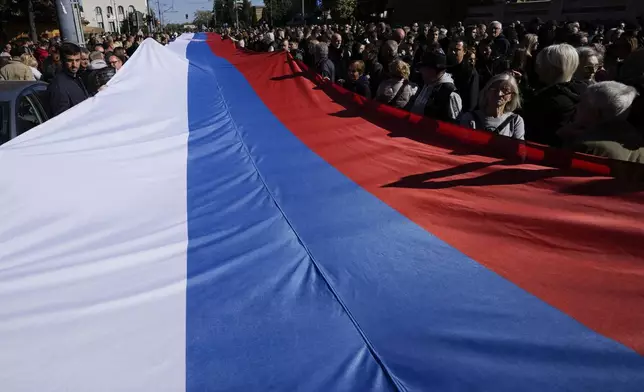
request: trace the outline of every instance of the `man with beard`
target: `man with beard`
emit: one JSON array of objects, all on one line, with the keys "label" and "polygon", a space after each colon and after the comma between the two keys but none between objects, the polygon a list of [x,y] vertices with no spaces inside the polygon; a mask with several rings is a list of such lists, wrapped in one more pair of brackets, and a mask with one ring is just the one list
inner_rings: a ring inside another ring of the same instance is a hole
[{"label": "man with beard", "polygon": [[329,52],[328,56],[330,61],[334,63],[335,70],[335,74],[338,80],[345,80],[347,72],[346,60],[344,55],[344,51],[342,45],[342,36],[336,33],[332,35],[331,39],[331,43],[329,47]]},{"label": "man with beard", "polygon": [[78,45],[71,43],[65,43],[60,47],[60,52],[62,63],[62,71],[56,74],[48,87],[48,92],[52,118],[60,114],[83,101],[89,97],[86,87],[78,75],[81,65],[81,50]]},{"label": "man with beard", "polygon": [[476,107],[478,103],[479,89],[479,76],[477,71],[468,62],[464,60],[467,48],[463,40],[456,40],[451,43],[449,53],[448,52],[450,66],[447,71],[452,75],[456,87],[462,100],[463,107],[463,111],[468,112],[473,111]]}]

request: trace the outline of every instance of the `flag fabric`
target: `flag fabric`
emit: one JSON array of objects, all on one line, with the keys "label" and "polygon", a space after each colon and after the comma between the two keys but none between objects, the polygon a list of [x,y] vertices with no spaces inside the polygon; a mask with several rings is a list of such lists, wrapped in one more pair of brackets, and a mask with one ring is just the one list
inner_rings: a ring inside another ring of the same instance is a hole
[{"label": "flag fabric", "polygon": [[[586,172],[517,163],[408,136],[400,120],[384,121],[333,99],[282,53],[263,54],[239,51],[216,35],[183,35],[166,48],[148,39],[105,89],[93,98],[0,147],[0,332],[0,387],[4,391],[644,391],[644,209],[644,188]],[[406,118],[409,129],[419,125],[415,118]]]}]

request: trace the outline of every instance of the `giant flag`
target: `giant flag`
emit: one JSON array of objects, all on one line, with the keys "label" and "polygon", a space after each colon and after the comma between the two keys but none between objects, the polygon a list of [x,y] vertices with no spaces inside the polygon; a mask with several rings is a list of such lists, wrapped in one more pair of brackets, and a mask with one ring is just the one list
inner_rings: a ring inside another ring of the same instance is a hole
[{"label": "giant flag", "polygon": [[[262,54],[239,51],[216,35],[184,35],[167,48],[147,40],[103,92],[0,148],[0,391],[93,391],[496,391],[644,391],[644,188],[579,168],[551,167],[499,157],[450,139],[443,125],[424,131],[426,121],[416,117],[396,118],[338,98],[282,53]],[[569,162],[586,162],[588,168],[603,166],[597,159],[574,156]]]}]

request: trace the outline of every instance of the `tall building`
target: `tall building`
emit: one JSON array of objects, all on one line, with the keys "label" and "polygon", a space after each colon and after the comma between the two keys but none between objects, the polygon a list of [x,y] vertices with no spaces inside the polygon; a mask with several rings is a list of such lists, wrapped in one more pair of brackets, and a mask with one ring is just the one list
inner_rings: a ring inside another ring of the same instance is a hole
[{"label": "tall building", "polygon": [[130,28],[142,28],[145,24],[144,16],[148,14],[148,0],[81,0],[83,12],[83,19],[89,22],[88,26],[102,29],[107,32],[128,32],[123,30],[124,21],[127,19],[131,20]]}]

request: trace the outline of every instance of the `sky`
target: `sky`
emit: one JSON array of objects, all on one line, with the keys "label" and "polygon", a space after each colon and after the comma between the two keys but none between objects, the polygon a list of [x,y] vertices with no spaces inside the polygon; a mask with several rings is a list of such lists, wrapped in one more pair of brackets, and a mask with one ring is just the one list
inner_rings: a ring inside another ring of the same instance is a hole
[{"label": "sky", "polygon": [[[198,10],[212,10],[212,0],[174,0],[174,13],[166,12],[164,16],[166,23],[186,23],[185,14],[190,15],[188,21],[192,21],[194,12]],[[162,9],[168,9],[172,4],[172,0],[159,0],[162,4],[166,4],[165,8],[162,5]],[[263,5],[263,0],[251,0],[253,5]],[[149,0],[150,6],[156,8],[156,0]]]}]

